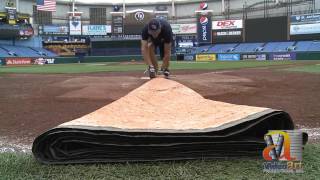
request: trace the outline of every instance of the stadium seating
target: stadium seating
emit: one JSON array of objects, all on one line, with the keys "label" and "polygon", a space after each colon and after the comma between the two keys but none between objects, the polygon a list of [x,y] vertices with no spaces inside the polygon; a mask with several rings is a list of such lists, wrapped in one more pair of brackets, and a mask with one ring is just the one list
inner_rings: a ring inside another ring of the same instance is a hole
[{"label": "stadium seating", "polygon": [[35,48],[18,46],[2,45],[0,45],[0,57],[56,57],[57,55],[45,49],[41,48]]},{"label": "stadium seating", "polygon": [[279,52],[288,51],[288,47],[292,46],[295,42],[270,42],[266,44],[263,49],[262,52]]},{"label": "stadium seating", "polygon": [[234,47],[238,45],[237,43],[232,43],[230,44],[216,44],[212,46],[209,50],[209,52],[214,53],[226,53],[231,51]]},{"label": "stadium seating", "polygon": [[310,44],[312,45],[307,49],[310,51],[320,51],[320,41],[314,41]]},{"label": "stadium seating", "polygon": [[291,41],[287,42],[280,42],[258,43],[241,43],[235,44],[237,43],[225,44],[215,44],[211,46],[205,45],[207,46],[201,46],[196,48],[195,53],[247,53],[264,52],[268,53],[281,52],[287,52],[291,51],[295,52],[299,52],[320,51],[320,41]]},{"label": "stadium seating", "polygon": [[258,49],[257,48],[261,47],[264,43],[242,43],[237,46],[235,48],[232,52],[254,52]]},{"label": "stadium seating", "polygon": [[313,41],[300,41],[296,43],[295,48],[293,51],[308,51],[309,47],[312,46]]}]

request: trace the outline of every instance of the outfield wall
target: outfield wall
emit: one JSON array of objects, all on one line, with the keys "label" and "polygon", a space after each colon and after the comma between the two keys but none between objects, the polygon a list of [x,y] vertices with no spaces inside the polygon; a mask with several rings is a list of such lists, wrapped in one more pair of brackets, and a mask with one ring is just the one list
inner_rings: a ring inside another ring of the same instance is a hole
[{"label": "outfield wall", "polygon": [[184,56],[184,60],[187,61],[217,61],[215,60],[222,61],[229,61],[250,60],[320,60],[320,52],[303,52],[299,53],[295,52],[276,52],[274,53],[209,53],[189,54],[185,54]]}]

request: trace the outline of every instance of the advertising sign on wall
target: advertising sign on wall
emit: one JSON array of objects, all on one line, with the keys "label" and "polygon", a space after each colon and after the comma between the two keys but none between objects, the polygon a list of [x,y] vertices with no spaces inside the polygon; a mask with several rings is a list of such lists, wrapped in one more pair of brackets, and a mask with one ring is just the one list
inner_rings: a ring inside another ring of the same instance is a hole
[{"label": "advertising sign on wall", "polygon": [[171,24],[171,29],[172,27],[173,34],[196,34],[197,32],[197,24]]},{"label": "advertising sign on wall", "polygon": [[190,54],[186,54],[185,56],[184,54],[184,60],[187,61],[194,61],[194,55]]},{"label": "advertising sign on wall", "polygon": [[45,64],[54,64],[55,60],[54,58],[38,58],[34,59],[34,64],[42,65]]},{"label": "advertising sign on wall", "polygon": [[213,21],[212,24],[212,30],[216,30],[229,29],[242,29],[243,27],[243,20],[222,20],[220,21]]},{"label": "advertising sign on wall", "polygon": [[314,14],[295,15],[294,15],[290,17],[290,35],[294,35],[311,34],[315,34],[320,33],[320,13],[316,13]]},{"label": "advertising sign on wall", "polygon": [[6,7],[7,13],[8,24],[13,25],[15,25],[16,24],[17,12],[16,8],[8,7]]},{"label": "advertising sign on wall", "polygon": [[112,33],[115,34],[122,34],[123,32],[123,17],[121,16],[112,16]]},{"label": "advertising sign on wall", "polygon": [[313,34],[320,33],[320,23],[315,23],[317,24],[313,23],[315,24],[299,24],[291,25],[290,28],[290,35],[294,35],[309,34]]},{"label": "advertising sign on wall", "polygon": [[196,61],[215,61],[216,59],[216,54],[197,54],[196,57]]},{"label": "advertising sign on wall", "polygon": [[209,15],[199,15],[197,19],[197,27],[198,43],[201,44],[210,44],[212,41],[212,25],[211,16]]},{"label": "advertising sign on wall", "polygon": [[265,54],[243,54],[242,57],[243,60],[267,60],[267,55]]},{"label": "advertising sign on wall", "polygon": [[66,25],[42,25],[44,26],[39,26],[39,31],[38,31],[40,35],[68,35],[69,31],[69,27]]},{"label": "advertising sign on wall", "polygon": [[107,35],[107,33],[111,33],[111,26],[109,25],[83,25],[82,28],[82,34],[85,35]]},{"label": "advertising sign on wall", "polygon": [[6,58],[5,61],[6,61],[6,65],[31,65],[32,63],[32,59],[30,58]]},{"label": "advertising sign on wall", "polygon": [[186,45],[189,47],[191,47],[195,46],[196,40],[196,36],[182,35],[177,35],[175,39],[176,45],[175,43],[175,47],[182,47]]},{"label": "advertising sign on wall", "polygon": [[269,55],[270,60],[296,60],[296,53],[273,53]]},{"label": "advertising sign on wall", "polygon": [[236,61],[240,60],[240,54],[218,54],[218,60],[223,61]]},{"label": "advertising sign on wall", "polygon": [[81,26],[82,28],[81,23],[81,16],[70,16],[69,25],[70,31],[70,35],[81,35],[81,28],[82,30]]},{"label": "advertising sign on wall", "polygon": [[299,24],[303,23],[302,24],[310,22],[319,22],[320,20],[320,13],[313,13],[315,14],[310,14],[296,15],[292,15],[290,18],[291,24]]}]

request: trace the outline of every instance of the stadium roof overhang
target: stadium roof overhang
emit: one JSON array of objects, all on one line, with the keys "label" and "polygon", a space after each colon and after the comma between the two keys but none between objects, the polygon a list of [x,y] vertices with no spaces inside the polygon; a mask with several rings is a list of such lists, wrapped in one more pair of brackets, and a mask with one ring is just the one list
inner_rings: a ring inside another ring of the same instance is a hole
[{"label": "stadium roof overhang", "polygon": [[[141,5],[160,4],[170,4],[174,1],[174,3],[183,4],[195,3],[202,2],[203,0],[142,0],[144,1],[138,0],[75,0],[76,4],[93,5],[110,5],[123,4],[123,3],[131,5]],[[57,2],[62,4],[65,3],[70,3],[74,0],[57,0]]]}]

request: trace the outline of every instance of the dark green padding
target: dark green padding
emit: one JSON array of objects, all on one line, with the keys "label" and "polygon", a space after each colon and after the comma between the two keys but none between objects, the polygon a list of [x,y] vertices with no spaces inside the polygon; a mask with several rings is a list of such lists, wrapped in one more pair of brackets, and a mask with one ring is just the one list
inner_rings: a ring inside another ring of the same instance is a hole
[{"label": "dark green padding", "polygon": [[[149,129],[145,130],[141,129],[132,130],[107,127],[79,126],[60,126],[52,129],[44,133],[35,139],[32,150],[35,157],[39,162],[46,164],[94,163],[101,162],[154,161],[200,159],[211,159],[233,157],[262,157],[262,151],[266,146],[263,137],[270,130],[290,130],[294,129],[294,125],[289,115],[285,112],[276,110],[269,109],[247,117],[243,119],[214,128],[183,130],[179,131],[173,130],[155,130]],[[304,137],[304,144],[307,140],[306,134]]]}]

